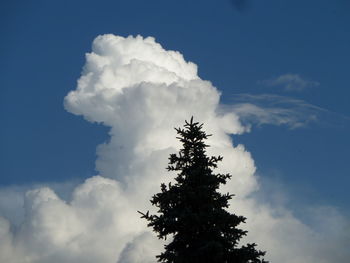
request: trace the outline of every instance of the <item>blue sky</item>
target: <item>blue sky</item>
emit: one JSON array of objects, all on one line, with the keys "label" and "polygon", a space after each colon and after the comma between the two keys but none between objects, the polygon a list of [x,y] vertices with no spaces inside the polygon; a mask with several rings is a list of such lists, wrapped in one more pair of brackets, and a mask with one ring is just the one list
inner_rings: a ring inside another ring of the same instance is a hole
[{"label": "blue sky", "polygon": [[[170,149],[176,149],[173,126],[181,124],[184,114],[195,112],[205,120],[212,120],[204,126],[217,132],[212,138],[214,152],[219,149],[224,158],[221,169],[235,175],[226,187],[236,195],[230,208],[248,217],[247,226],[253,241],[268,252],[266,258],[272,262],[301,263],[324,262],[348,262],[350,197],[348,193],[350,144],[350,66],[350,2],[346,0],[269,0],[169,1],[165,0],[95,1],[40,0],[30,1],[5,0],[0,2],[0,123],[0,261],[9,262],[51,263],[68,262],[145,263],[154,261],[154,255],[162,246],[141,221],[136,212],[149,206],[149,197],[159,190]],[[220,104],[215,100],[219,93],[208,83],[197,79],[196,67],[180,58],[198,64],[198,74],[201,79],[210,81],[221,93]],[[122,38],[138,34],[149,38]],[[93,121],[100,121],[104,124],[88,122],[79,114]],[[180,51],[176,55],[168,50]]]},{"label": "blue sky", "polygon": [[[106,140],[108,129],[100,125],[90,123],[65,111],[63,107],[63,99],[68,92],[74,89],[85,60],[84,53],[91,51],[91,42],[98,34],[111,33],[124,36],[132,35],[153,36],[164,48],[180,51],[186,59],[199,65],[199,74],[202,79],[209,80],[222,92],[221,102],[229,105],[235,102],[236,94],[275,95],[297,99],[324,109],[327,113],[321,113],[318,120],[299,128],[293,129],[285,125],[254,125],[250,133],[234,137],[234,143],[243,143],[253,156],[262,182],[277,181],[295,198],[294,202],[330,204],[349,211],[347,188],[350,182],[349,175],[350,124],[349,87],[350,31],[349,2],[344,0],[279,1],[275,0],[257,1],[249,0],[244,8],[236,9],[234,2],[225,1],[34,1],[2,1],[1,6],[0,81],[1,93],[1,159],[0,182],[2,186],[27,184],[37,182],[60,182],[75,179],[82,180],[94,174],[95,147]],[[267,82],[288,74],[294,74],[306,81],[318,83],[300,90],[284,90],[285,84],[268,85]]]}]

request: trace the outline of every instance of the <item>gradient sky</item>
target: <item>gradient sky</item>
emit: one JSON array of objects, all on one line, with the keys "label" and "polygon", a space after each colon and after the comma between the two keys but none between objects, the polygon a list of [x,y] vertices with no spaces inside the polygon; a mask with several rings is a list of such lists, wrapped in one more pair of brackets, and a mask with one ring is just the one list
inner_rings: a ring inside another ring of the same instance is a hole
[{"label": "gradient sky", "polygon": [[[262,108],[280,102],[281,98],[302,100],[308,108],[311,104],[320,108],[317,112],[318,119],[298,128],[272,123],[259,126],[259,120],[254,120],[251,132],[234,138],[234,144],[243,143],[252,154],[258,168],[257,172],[265,189],[281,188],[291,196],[291,205],[310,203],[337,206],[348,214],[350,199],[348,193],[349,177],[350,135],[350,79],[350,33],[350,2],[345,0],[284,0],[248,1],[243,5],[237,5],[237,1],[166,1],[162,0],[140,1],[133,0],[127,1],[1,1],[0,29],[2,40],[0,44],[0,119],[1,123],[0,142],[0,186],[50,182],[62,182],[72,180],[82,180],[95,174],[94,166],[96,146],[107,139],[107,128],[86,121],[65,111],[62,100],[69,91],[75,89],[85,58],[85,53],[91,51],[91,42],[97,35],[109,33],[125,36],[132,35],[153,36],[164,48],[180,51],[186,59],[198,64],[200,77],[213,83],[222,93],[222,103],[229,105],[234,104],[239,94],[248,94],[256,96],[248,102],[259,102]],[[292,104],[301,117],[310,114],[309,110]],[[262,94],[268,94],[272,101],[261,100]],[[292,85],[290,89],[284,89],[288,84]]]}]

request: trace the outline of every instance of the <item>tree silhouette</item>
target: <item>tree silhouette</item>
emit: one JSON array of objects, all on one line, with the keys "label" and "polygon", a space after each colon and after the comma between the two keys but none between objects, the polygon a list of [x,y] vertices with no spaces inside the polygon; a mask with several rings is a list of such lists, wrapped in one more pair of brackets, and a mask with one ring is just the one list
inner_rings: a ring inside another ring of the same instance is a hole
[{"label": "tree silhouette", "polygon": [[256,244],[248,244],[239,247],[239,240],[248,233],[236,227],[241,223],[245,223],[246,217],[231,214],[225,209],[229,207],[228,201],[234,196],[230,194],[222,194],[218,192],[219,184],[225,184],[227,180],[231,178],[231,174],[214,174],[213,169],[217,168],[217,163],[221,161],[223,157],[207,157],[205,148],[210,147],[204,143],[208,136],[202,129],[203,125],[193,121],[193,116],[189,122],[185,122],[184,129],[180,128],[175,129],[183,146],[179,153],[170,155],[167,170],[178,172],[174,184],[161,184],[161,192],[154,195],[151,200],[152,205],[158,207],[158,214],[152,215],[139,212],[149,222],[148,226],[153,228],[160,239],[165,239],[169,236],[173,237],[172,241],[165,246],[164,252],[157,256],[159,262],[188,263],[200,262],[225,263],[267,263],[261,257],[266,253],[255,249]]}]

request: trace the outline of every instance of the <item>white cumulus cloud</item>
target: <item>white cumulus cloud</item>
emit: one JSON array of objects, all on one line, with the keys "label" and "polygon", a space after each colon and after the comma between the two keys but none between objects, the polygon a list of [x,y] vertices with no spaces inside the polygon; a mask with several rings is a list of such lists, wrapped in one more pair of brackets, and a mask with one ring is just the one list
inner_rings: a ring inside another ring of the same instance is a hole
[{"label": "white cumulus cloud", "polygon": [[[193,115],[196,121],[204,122],[206,131],[211,134],[208,153],[212,155],[223,155],[224,159],[217,172],[232,173],[233,178],[222,190],[236,194],[230,209],[249,218],[245,227],[250,231],[246,240],[258,243],[259,249],[267,250],[266,258],[274,262],[296,263],[327,262],[345,262],[349,252],[338,244],[343,241],[318,226],[336,225],[338,230],[348,231],[348,221],[339,214],[331,215],[332,220],[325,221],[321,218],[316,227],[305,224],[284,207],[273,207],[267,204],[262,204],[251,195],[259,186],[252,157],[243,145],[234,145],[231,136],[246,132],[247,128],[241,123],[238,114],[233,111],[220,111],[220,93],[210,82],[199,79],[196,65],[186,61],[179,52],[165,50],[151,37],[123,37],[112,35],[97,36],[93,43],[92,52],[86,55],[86,63],[76,89],[70,92],[65,99],[65,108],[71,113],[82,116],[89,121],[103,124],[109,127],[110,141],[98,146],[96,165],[99,175],[88,179],[76,187],[69,198],[61,198],[51,187],[41,187],[26,191],[19,189],[1,189],[0,193],[5,199],[0,204],[0,262],[17,263],[68,263],[87,262],[122,263],[155,262],[154,256],[162,250],[162,244],[135,211],[152,209],[149,202],[150,197],[159,190],[160,183],[170,181],[172,177],[166,170],[168,155],[177,151],[180,146],[173,128],[180,126]],[[12,201],[4,196],[9,192],[16,198]],[[18,214],[22,220],[14,220]],[[7,201],[16,209],[9,208]]]}]

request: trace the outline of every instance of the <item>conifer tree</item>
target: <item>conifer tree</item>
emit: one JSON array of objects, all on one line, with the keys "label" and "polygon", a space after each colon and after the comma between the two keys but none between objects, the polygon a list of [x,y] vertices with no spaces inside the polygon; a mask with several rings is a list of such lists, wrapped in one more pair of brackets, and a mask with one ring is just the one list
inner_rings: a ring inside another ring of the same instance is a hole
[{"label": "conifer tree", "polygon": [[245,223],[246,217],[231,214],[225,209],[229,206],[228,201],[234,196],[230,194],[221,194],[218,190],[220,184],[225,184],[227,180],[231,178],[231,174],[214,174],[213,169],[217,168],[217,163],[221,161],[223,157],[207,157],[205,140],[209,137],[202,129],[203,125],[193,121],[193,116],[189,122],[185,122],[184,129],[180,128],[175,129],[183,146],[179,153],[170,155],[167,170],[178,172],[174,184],[161,184],[161,192],[154,195],[151,200],[152,205],[158,207],[158,214],[141,213],[143,218],[148,220],[148,226],[153,228],[160,239],[165,239],[169,236],[173,238],[171,242],[164,246],[165,250],[157,256],[158,262],[185,263],[206,263],[266,263],[262,257],[266,253],[255,249],[256,244],[239,245],[239,240],[248,233],[236,227],[241,223]]}]

